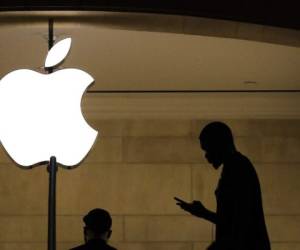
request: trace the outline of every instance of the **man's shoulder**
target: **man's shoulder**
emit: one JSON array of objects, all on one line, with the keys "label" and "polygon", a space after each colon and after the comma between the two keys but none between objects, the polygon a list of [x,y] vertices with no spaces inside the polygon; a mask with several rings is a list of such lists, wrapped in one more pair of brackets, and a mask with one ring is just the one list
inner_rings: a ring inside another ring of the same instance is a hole
[{"label": "man's shoulder", "polygon": [[69,249],[72,250],[82,250],[86,249],[85,246],[86,245],[82,245]]},{"label": "man's shoulder", "polygon": [[238,172],[243,171],[241,172],[248,171],[255,171],[255,169],[252,163],[249,158],[239,152],[235,153],[231,160],[231,163],[233,166],[234,171],[238,173]]},{"label": "man's shoulder", "polygon": [[254,166],[250,160],[244,155],[240,153],[237,154],[234,175],[238,181],[239,184],[243,184],[240,186],[245,186],[249,187],[253,185],[256,186],[260,183],[259,182],[256,170]]},{"label": "man's shoulder", "polygon": [[117,249],[107,244],[105,250],[117,250]]},{"label": "man's shoulder", "polygon": [[236,152],[231,158],[229,162],[227,163],[231,166],[226,170],[226,175],[231,181],[235,181],[240,184],[241,180],[245,185],[248,185],[247,180],[248,180],[253,183],[253,179],[257,179],[257,174],[255,168],[249,158],[239,152]]},{"label": "man's shoulder", "polygon": [[[81,245],[71,249],[69,250],[87,250],[91,249],[85,244],[82,244],[84,245]],[[117,250],[117,249],[109,245],[106,245],[104,246],[100,249],[98,250]]]},{"label": "man's shoulder", "polygon": [[248,157],[238,151],[234,153],[232,159],[232,160],[237,162],[241,162],[252,165],[252,164]]}]

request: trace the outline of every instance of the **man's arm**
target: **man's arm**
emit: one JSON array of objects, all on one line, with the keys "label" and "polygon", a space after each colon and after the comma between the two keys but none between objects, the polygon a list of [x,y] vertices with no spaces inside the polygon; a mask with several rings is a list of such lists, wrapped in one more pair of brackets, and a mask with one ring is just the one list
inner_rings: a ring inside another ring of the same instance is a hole
[{"label": "man's arm", "polygon": [[177,202],[176,204],[186,211],[197,217],[202,218],[211,222],[215,224],[217,223],[217,214],[205,208],[203,204],[199,201],[194,201],[191,203],[186,202],[178,199],[177,200],[176,198]]},{"label": "man's arm", "polygon": [[215,224],[217,223],[217,214],[214,212],[207,209],[206,210],[206,211],[203,217],[201,217]]}]

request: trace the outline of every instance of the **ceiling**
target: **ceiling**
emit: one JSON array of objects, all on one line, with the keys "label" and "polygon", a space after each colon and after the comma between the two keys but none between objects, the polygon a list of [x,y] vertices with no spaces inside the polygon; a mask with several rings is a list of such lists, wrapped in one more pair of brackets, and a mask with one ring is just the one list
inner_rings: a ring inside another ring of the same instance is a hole
[{"label": "ceiling", "polygon": [[[269,91],[300,91],[300,53],[299,40],[297,45],[288,43],[295,38],[300,38],[298,30],[290,33],[288,29],[275,29],[267,26],[249,25],[244,23],[200,18],[176,16],[146,14],[120,13],[109,13],[99,12],[90,19],[80,19],[73,13],[67,13],[72,19],[64,19],[56,18],[54,24],[54,34],[57,41],[66,37],[72,37],[72,46],[71,51],[61,68],[73,67],[83,69],[94,77],[96,83],[88,90],[95,91]],[[34,18],[36,14],[17,14],[13,13],[0,20],[0,31],[2,39],[0,41],[0,78],[12,70],[23,68],[27,68],[43,72],[43,64],[47,54],[48,38],[48,26],[47,19]],[[215,31],[206,35],[205,30]],[[85,13],[85,17],[90,15]]]},{"label": "ceiling", "polygon": [[1,0],[0,7],[0,11],[8,11],[49,10],[70,10],[93,11],[117,11],[134,12],[155,13],[172,14],[192,16],[212,18],[229,20],[245,22],[289,28],[300,29],[300,22],[297,1],[247,0],[232,0],[222,1],[212,0],[208,1],[190,0],[142,0],[144,1],[136,0],[72,0],[74,1],[65,0]]}]

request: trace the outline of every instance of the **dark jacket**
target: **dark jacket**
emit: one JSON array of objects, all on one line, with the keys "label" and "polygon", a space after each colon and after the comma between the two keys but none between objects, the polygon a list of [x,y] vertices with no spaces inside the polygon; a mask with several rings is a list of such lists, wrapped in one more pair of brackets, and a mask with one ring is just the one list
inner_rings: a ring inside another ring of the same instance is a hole
[{"label": "dark jacket", "polygon": [[96,240],[91,240],[84,244],[74,248],[70,249],[71,250],[116,250],[116,249],[110,246],[103,240],[99,239],[94,239]]},{"label": "dark jacket", "polygon": [[264,218],[260,185],[255,169],[249,159],[238,152],[236,152],[224,162],[222,173],[216,192],[217,206],[216,240],[214,249],[221,250],[270,250],[270,244]]}]

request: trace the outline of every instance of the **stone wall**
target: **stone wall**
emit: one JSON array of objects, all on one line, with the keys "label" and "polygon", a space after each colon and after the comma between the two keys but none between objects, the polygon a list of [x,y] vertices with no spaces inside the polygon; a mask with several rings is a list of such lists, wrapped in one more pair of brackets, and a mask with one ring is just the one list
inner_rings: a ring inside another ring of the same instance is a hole
[{"label": "stone wall", "polygon": [[[215,208],[214,192],[220,172],[213,169],[207,164],[198,142],[198,133],[209,120],[181,119],[176,120],[156,119],[138,120],[130,119],[110,119],[106,120],[90,120],[89,123],[100,131],[100,135],[95,146],[86,160],[80,167],[72,170],[59,169],[57,177],[57,230],[58,250],[68,249],[82,242],[82,216],[94,207],[101,207],[110,211],[113,216],[113,232],[111,244],[122,250],[203,250],[213,239],[214,227],[209,223],[191,216],[180,210],[175,204],[173,197],[177,196],[186,200],[199,199],[211,209]],[[300,250],[300,120],[286,120],[244,119],[242,120],[224,120],[232,128],[238,149],[252,160],[260,178],[267,224],[272,244],[274,250]],[[48,175],[45,167],[38,167],[31,170],[23,170],[16,167],[1,149],[0,156],[0,192],[1,196],[0,207],[0,250],[35,250],[46,249],[47,230]]]}]

